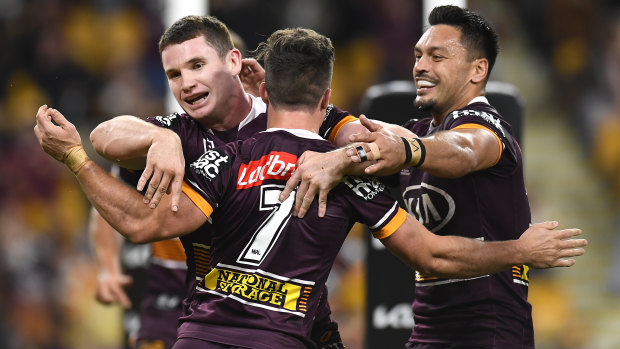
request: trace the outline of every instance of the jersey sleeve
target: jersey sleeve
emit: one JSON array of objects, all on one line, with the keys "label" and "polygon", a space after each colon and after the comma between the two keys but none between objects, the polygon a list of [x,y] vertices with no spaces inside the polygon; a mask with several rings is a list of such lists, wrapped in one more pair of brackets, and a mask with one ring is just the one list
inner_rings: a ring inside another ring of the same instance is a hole
[{"label": "jersey sleeve", "polygon": [[503,126],[498,116],[483,111],[475,110],[459,110],[450,114],[448,120],[448,128],[453,130],[462,129],[479,129],[487,131],[495,137],[499,150],[499,154],[496,163],[499,161],[507,144],[512,144],[511,136]]},{"label": "jersey sleeve", "polygon": [[337,136],[343,126],[348,123],[359,119],[348,112],[341,109],[332,105],[329,105],[326,111],[326,114],[322,124],[319,130],[319,134],[323,138],[330,141],[334,145]]},{"label": "jersey sleeve", "polygon": [[397,202],[389,193],[385,185],[374,177],[367,177],[347,176],[343,180],[348,195],[355,210],[356,218],[357,221],[368,226],[375,238],[380,239],[386,238],[395,232],[404,222],[406,218],[406,212],[399,206]]},{"label": "jersey sleeve", "polygon": [[[195,205],[204,213],[206,217],[210,217],[213,212],[213,205],[209,202],[208,198],[209,198],[206,194],[204,195],[201,194],[200,188],[197,187],[195,182],[187,181],[182,182],[182,190]],[[190,183],[195,185],[188,184]]]},{"label": "jersey sleeve", "polygon": [[185,114],[174,113],[166,116],[161,116],[149,117],[144,121],[146,121],[160,127],[168,129],[174,132],[178,135],[181,140],[184,151],[188,146],[188,142],[192,139],[191,132],[196,126],[193,121],[189,116]]},{"label": "jersey sleeve", "polygon": [[144,120],[148,122],[161,127],[170,129],[176,132],[181,129],[184,125],[184,119],[181,114],[177,113],[173,113],[166,116],[159,116],[149,117]]}]

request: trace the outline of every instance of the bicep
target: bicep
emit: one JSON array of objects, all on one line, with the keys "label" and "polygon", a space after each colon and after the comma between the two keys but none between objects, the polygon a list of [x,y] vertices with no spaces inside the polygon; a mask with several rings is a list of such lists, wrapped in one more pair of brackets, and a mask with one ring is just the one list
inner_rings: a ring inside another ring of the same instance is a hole
[{"label": "bicep", "polygon": [[448,178],[458,178],[475,171],[479,171],[494,166],[499,159],[501,144],[495,134],[491,131],[485,128],[458,128],[439,132],[427,137],[420,138],[426,149],[426,155],[425,160],[421,167],[425,171],[436,176]]},{"label": "bicep", "polygon": [[155,241],[168,239],[188,234],[195,231],[207,221],[208,215],[195,203],[190,198],[186,193],[182,193],[177,213],[171,210],[171,195],[165,194],[159,204],[155,209],[157,213],[150,223],[155,226],[152,229],[158,233],[153,235],[151,240]]},{"label": "bicep", "polygon": [[500,158],[503,146],[498,136],[492,131],[486,127],[474,124],[469,125],[462,125],[449,131],[461,136],[458,138],[464,143],[461,145],[468,147],[474,162],[474,171],[488,168],[496,164]]}]

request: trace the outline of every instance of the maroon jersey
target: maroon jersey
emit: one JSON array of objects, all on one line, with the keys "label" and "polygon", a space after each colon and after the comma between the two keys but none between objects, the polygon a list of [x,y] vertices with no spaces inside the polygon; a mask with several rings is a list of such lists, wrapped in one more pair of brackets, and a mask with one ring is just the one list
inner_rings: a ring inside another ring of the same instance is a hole
[{"label": "maroon jersey", "polygon": [[[493,167],[455,179],[441,178],[412,167],[400,172],[401,189],[407,210],[431,231],[439,235],[457,235],[489,241],[516,239],[527,229],[532,221],[524,181],[521,151],[512,133],[511,126],[501,119],[496,110],[487,103],[485,98],[479,97],[463,109],[451,112],[440,125],[434,126],[431,118],[404,125],[421,137],[445,130],[461,128],[480,128],[488,130],[496,136],[501,154]],[[447,343],[479,348],[534,348],[531,306],[527,301],[528,283],[528,266],[518,265],[499,273],[465,280],[447,279],[416,273],[416,287],[413,305],[415,324],[409,341],[415,343]]]},{"label": "maroon jersey", "polygon": [[[161,312],[151,304],[157,304],[153,299],[161,298],[165,295],[176,300],[172,295],[179,295],[179,287],[183,285],[179,280],[185,280],[181,299],[186,298],[195,290],[196,283],[200,282],[210,269],[211,237],[211,224],[209,221],[195,233],[187,235],[181,238],[182,245],[188,258],[187,271],[183,270],[187,278],[180,278],[178,271],[173,269],[167,270],[165,265],[150,263],[149,268],[149,279],[151,274],[153,280],[170,279],[160,284],[164,290],[157,289],[145,296],[145,305],[141,312],[142,323],[147,325],[142,326],[138,338],[165,338],[166,343],[176,340],[176,329],[181,310],[178,306],[174,307],[174,312]],[[243,140],[251,137],[258,132],[265,130],[267,123],[266,106],[260,98],[252,97],[252,109],[238,127],[231,130],[222,132],[204,129],[193,119],[186,114],[175,113],[167,116],[159,116],[145,119],[149,122],[161,127],[167,128],[178,134],[181,139],[186,166],[186,173],[190,172],[189,165],[195,161],[209,149],[220,146],[232,141]],[[357,119],[349,113],[338,108],[330,105],[327,110],[319,132],[321,136],[333,142],[341,127],[345,124]],[[339,342],[339,333],[329,318],[331,312],[328,304],[325,300],[321,314],[317,321],[315,341]],[[139,177],[134,175],[135,180],[131,184],[135,186]]]},{"label": "maroon jersey", "polygon": [[368,225],[378,238],[389,236],[404,222],[406,214],[388,194],[382,183],[370,178],[348,177],[330,193],[330,200],[325,217],[319,219],[315,202],[304,219],[290,216],[295,192],[281,204],[277,198],[295,166],[297,157],[307,150],[324,152],[333,149],[332,145],[309,131],[271,129],[243,142],[231,143],[223,147],[210,150],[190,165],[191,171],[186,177],[191,186],[184,186],[184,191],[205,214],[213,219],[211,269],[198,286],[179,328],[179,338],[196,338],[234,346],[257,348],[295,348],[311,346],[310,333],[328,274],[343,242],[353,224],[358,221]]}]

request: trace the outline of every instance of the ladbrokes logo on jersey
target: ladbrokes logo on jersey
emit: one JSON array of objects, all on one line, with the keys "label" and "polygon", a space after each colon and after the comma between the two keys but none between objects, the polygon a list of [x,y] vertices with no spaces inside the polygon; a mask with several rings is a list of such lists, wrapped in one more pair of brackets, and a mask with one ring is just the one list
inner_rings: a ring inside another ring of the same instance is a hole
[{"label": "ladbrokes logo on jersey", "polygon": [[217,264],[204,278],[198,287],[199,290],[216,293],[223,296],[227,296],[248,305],[270,309],[275,311],[291,313],[303,317],[307,311],[308,300],[315,282],[293,279],[281,278],[273,274],[264,272],[258,269],[246,269],[228,265]]},{"label": "ladbrokes logo on jersey", "polygon": [[289,153],[274,151],[266,155],[262,156],[259,160],[251,161],[247,164],[242,164],[239,169],[237,185],[237,189],[244,189],[262,184],[265,179],[278,179],[287,180],[295,169],[297,158],[297,156]]},{"label": "ladbrokes logo on jersey", "polygon": [[216,149],[210,149],[205,152],[202,156],[190,165],[190,168],[195,169],[197,173],[198,173],[210,180],[212,180],[218,176],[222,171],[230,166],[229,156],[228,156],[221,152]]}]

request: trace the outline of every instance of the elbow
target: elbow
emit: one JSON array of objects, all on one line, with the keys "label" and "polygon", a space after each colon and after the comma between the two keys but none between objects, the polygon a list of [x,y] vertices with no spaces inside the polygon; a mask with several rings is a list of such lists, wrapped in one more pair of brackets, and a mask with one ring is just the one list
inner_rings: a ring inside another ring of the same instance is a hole
[{"label": "elbow", "polygon": [[128,234],[126,235],[124,234],[127,239],[131,242],[135,244],[143,244],[148,243],[154,241],[150,239],[149,239],[147,235],[139,233],[134,233],[136,234]]},{"label": "elbow", "polygon": [[156,237],[158,232],[156,226],[148,224],[144,224],[141,222],[135,222],[126,225],[118,232],[120,233],[131,242],[135,244],[143,244],[152,242],[157,240]]},{"label": "elbow", "polygon": [[436,258],[431,257],[427,259],[429,260],[424,260],[417,264],[415,268],[418,272],[422,274],[429,275],[438,276],[438,273],[442,272],[438,262]]},{"label": "elbow", "polygon": [[431,275],[435,277],[446,278],[452,278],[456,277],[461,276],[459,272],[451,267],[451,263],[446,262],[445,259],[432,257],[428,260],[418,266],[416,270],[421,273],[427,275]]},{"label": "elbow", "polygon": [[103,122],[96,127],[90,134],[90,140],[96,152],[101,155],[107,158],[106,149],[106,144],[105,139],[110,133],[110,127],[109,122]]}]

